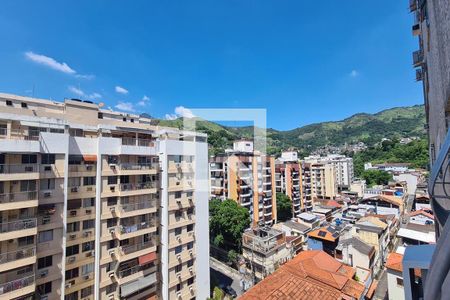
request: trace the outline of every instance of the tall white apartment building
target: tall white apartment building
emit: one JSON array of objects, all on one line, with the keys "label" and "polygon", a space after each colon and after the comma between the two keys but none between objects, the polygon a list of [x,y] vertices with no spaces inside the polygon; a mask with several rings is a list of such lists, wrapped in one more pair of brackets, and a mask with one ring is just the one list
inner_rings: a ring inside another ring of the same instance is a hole
[{"label": "tall white apartment building", "polygon": [[336,182],[340,189],[345,188],[349,188],[354,179],[354,173],[353,160],[352,158],[337,154],[332,154],[325,157],[315,156],[306,157],[305,161],[311,162],[312,161],[322,163],[330,164],[334,167]]},{"label": "tall white apartment building", "polygon": [[151,125],[148,118],[106,110],[91,102],[72,100],[57,102],[5,94],[0,95],[0,299],[84,299],[206,299],[209,295],[208,163],[206,135],[162,128]]}]

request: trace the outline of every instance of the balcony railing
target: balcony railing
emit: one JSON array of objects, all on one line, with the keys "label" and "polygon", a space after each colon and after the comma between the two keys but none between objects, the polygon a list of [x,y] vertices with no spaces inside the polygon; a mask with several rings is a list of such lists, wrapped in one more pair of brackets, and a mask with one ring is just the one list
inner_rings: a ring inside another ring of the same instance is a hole
[{"label": "balcony railing", "polygon": [[149,170],[154,168],[158,166],[158,164],[156,163],[121,163],[119,166],[120,170]]},{"label": "balcony railing", "polygon": [[418,66],[422,64],[424,59],[423,51],[422,50],[418,50],[414,52],[413,53],[413,64],[414,66]]},{"label": "balcony railing", "polygon": [[4,264],[9,262],[18,260],[34,256],[36,252],[36,248],[35,247],[32,247],[28,248],[21,249],[14,251],[0,254],[0,264]]},{"label": "balcony railing", "polygon": [[124,254],[122,255],[126,255],[135,252],[152,247],[155,245],[152,241],[147,241],[149,242],[134,244],[130,245],[122,246],[119,247],[120,252]]},{"label": "balcony railing", "polygon": [[155,226],[154,225],[152,222],[140,222],[142,223],[131,225],[119,225],[119,232],[122,234],[130,233],[145,229]]},{"label": "balcony railing", "polygon": [[28,229],[32,228],[36,228],[37,222],[36,218],[31,218],[33,219],[28,219],[16,221],[5,223],[0,224],[0,233],[5,233],[15,231]]},{"label": "balcony railing", "polygon": [[7,164],[9,165],[2,164],[4,165],[0,165],[0,174],[6,174],[23,173],[38,172],[38,164]]},{"label": "balcony railing", "polygon": [[141,271],[141,266],[138,265],[127,269],[122,270],[118,272],[118,277],[121,278],[127,277],[140,271]]},{"label": "balcony railing", "polygon": [[37,191],[28,191],[26,192],[10,193],[4,194],[0,194],[0,204],[10,203],[15,202],[20,202],[24,201],[37,200]]},{"label": "balcony railing", "polygon": [[137,184],[131,183],[126,183],[120,184],[120,190],[123,191],[130,191],[146,189],[156,188],[156,182],[148,182],[144,183],[135,183]]},{"label": "balcony railing", "polygon": [[155,206],[155,201],[150,200],[147,200],[143,201],[134,203],[118,204],[118,207],[120,211],[127,212],[134,211],[144,209],[151,208]]},{"label": "balcony railing", "polygon": [[0,295],[1,295],[18,290],[24,288],[33,284],[35,280],[34,275],[29,275],[29,276],[15,280],[6,283],[0,284]]},{"label": "balcony railing", "polygon": [[136,146],[149,147],[153,147],[154,145],[153,141],[149,139],[143,139],[129,138],[123,137],[122,140],[122,145],[131,146]]},{"label": "balcony railing", "polygon": [[88,164],[84,165],[69,165],[68,168],[69,172],[81,172],[96,171],[96,165],[92,164]]}]

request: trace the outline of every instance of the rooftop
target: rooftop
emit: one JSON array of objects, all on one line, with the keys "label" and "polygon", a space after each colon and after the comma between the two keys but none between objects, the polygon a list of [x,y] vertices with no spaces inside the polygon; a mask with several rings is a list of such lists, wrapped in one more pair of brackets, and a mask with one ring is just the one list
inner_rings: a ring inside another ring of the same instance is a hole
[{"label": "rooftop", "polygon": [[375,253],[375,248],[372,246],[367,244],[358,238],[357,237],[353,237],[348,239],[339,241],[339,245],[345,246],[350,245],[357,250],[357,251],[370,257]]},{"label": "rooftop", "polygon": [[303,251],[272,274],[246,292],[240,299],[244,300],[257,299],[261,300],[266,299],[276,300],[277,299],[317,299],[326,300],[352,298],[360,299],[363,294],[365,289],[363,285],[352,279],[355,274],[354,269],[339,262],[324,252],[315,250],[317,251]]},{"label": "rooftop", "polygon": [[297,222],[289,220],[289,221],[284,222],[284,225],[288,227],[301,232],[305,232],[311,229],[307,226]]}]

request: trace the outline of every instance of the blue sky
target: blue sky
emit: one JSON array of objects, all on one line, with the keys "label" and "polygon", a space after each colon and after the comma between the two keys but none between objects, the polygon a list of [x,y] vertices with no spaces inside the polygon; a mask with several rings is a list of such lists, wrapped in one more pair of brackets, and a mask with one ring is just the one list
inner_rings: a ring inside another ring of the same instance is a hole
[{"label": "blue sky", "polygon": [[302,1],[296,0],[148,1],[39,1],[5,0],[0,3],[0,91],[25,95],[32,95],[57,100],[74,97],[103,102],[109,107],[148,113],[157,117],[172,117],[176,115],[189,115],[189,108],[267,108],[268,127],[285,130],[316,122],[341,119],[359,112],[374,112],[396,106],[419,104],[423,102],[421,85],[414,81],[411,52],[417,48],[417,42],[411,35],[412,15],[408,14],[408,0],[384,0],[376,1],[346,0]]}]

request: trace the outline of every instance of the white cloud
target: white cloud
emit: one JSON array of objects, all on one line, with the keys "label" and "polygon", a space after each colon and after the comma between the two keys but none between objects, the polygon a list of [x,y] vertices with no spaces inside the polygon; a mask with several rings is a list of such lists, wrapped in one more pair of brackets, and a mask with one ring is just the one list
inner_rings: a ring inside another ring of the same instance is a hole
[{"label": "white cloud", "polygon": [[142,99],[136,104],[139,106],[147,106],[145,105],[149,104],[150,98],[148,96],[144,95]]},{"label": "white cloud", "polygon": [[64,62],[59,62],[54,59],[54,58],[40,54],[37,54],[31,51],[29,51],[25,53],[25,57],[31,61],[35,63],[43,65],[50,68],[67,74],[73,75],[77,78],[82,79],[92,80],[96,76],[92,75],[77,74],[77,72],[67,64]]},{"label": "white cloud", "polygon": [[165,115],[165,119],[169,120],[173,120],[179,118],[179,117],[190,118],[194,118],[195,116],[190,109],[186,108],[183,106],[177,106],[174,111],[174,114],[167,114]]},{"label": "white cloud", "polygon": [[123,111],[132,112],[136,111],[135,110],[133,103],[129,102],[124,102],[120,101],[115,107],[120,110]]},{"label": "white cloud", "polygon": [[96,92],[89,94],[85,93],[84,91],[79,88],[73,86],[69,86],[68,89],[69,91],[78,96],[81,97],[89,99],[98,99],[102,97],[101,94],[100,94]]},{"label": "white cloud", "polygon": [[30,51],[29,51],[25,53],[26,58],[27,58],[32,61],[39,64],[44,65],[55,70],[68,74],[76,74],[76,71],[69,66],[64,62],[61,63],[52,58],[47,56],[34,53]]},{"label": "white cloud", "polygon": [[116,86],[115,89],[116,92],[122,94],[128,94],[128,90],[120,86]]},{"label": "white cloud", "polygon": [[350,77],[354,78],[359,76],[360,75],[359,71],[358,71],[354,69],[355,70],[352,70],[349,74]]}]

